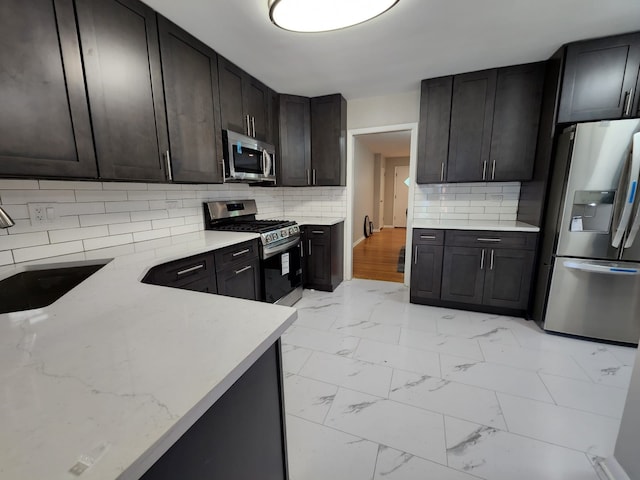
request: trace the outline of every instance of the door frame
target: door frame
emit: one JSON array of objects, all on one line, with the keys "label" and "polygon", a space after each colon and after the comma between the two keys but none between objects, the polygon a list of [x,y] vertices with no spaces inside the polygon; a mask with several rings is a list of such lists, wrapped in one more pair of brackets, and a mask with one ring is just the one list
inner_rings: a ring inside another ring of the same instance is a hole
[{"label": "door frame", "polygon": [[[410,173],[410,166],[394,166],[394,186],[393,209],[393,227],[396,228],[396,214],[395,216],[396,210],[396,203],[398,195],[397,186],[398,186],[397,182],[398,178],[398,169],[402,169],[406,168]],[[407,211],[406,216],[408,216],[408,190],[407,193]],[[406,228],[406,218],[404,227],[400,226],[397,228]]]},{"label": "door frame", "polygon": [[[344,278],[350,281],[353,277],[353,253],[352,240],[354,224],[355,186],[355,171],[354,166],[355,136],[364,134],[392,132],[409,130],[411,132],[409,169],[411,181],[409,187],[406,239],[406,251],[412,251],[412,233],[415,186],[417,163],[418,123],[412,123],[398,124],[383,126],[352,129],[347,129],[347,187],[346,191],[347,209],[347,215],[345,221],[344,264]],[[409,286],[411,270],[411,255],[405,255],[404,285]]]}]

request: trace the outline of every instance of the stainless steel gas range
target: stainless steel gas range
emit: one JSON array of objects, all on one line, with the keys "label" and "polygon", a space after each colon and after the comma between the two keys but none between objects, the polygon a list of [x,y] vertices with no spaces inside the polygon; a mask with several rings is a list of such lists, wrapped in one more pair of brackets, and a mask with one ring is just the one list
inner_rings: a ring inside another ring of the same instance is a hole
[{"label": "stainless steel gas range", "polygon": [[235,200],[233,201],[216,201],[204,203],[204,213],[205,229],[209,230],[251,232],[260,234],[261,248],[260,253],[261,275],[263,294],[262,299],[267,302],[290,306],[296,303],[302,296],[302,272],[300,230],[296,222],[283,220],[256,220],[257,208],[255,200]]}]

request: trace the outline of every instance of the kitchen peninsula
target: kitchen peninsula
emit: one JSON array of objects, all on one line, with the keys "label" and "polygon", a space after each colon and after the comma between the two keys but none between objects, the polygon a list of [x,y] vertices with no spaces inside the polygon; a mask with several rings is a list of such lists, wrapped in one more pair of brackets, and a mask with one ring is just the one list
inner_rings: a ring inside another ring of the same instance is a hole
[{"label": "kitchen peninsula", "polygon": [[[279,411],[273,415],[281,428],[276,434],[281,440],[281,455],[275,461],[286,472],[281,396],[280,336],[296,318],[296,311],[291,308],[221,296],[144,284],[140,281],[151,267],[169,261],[221,248],[255,238],[255,234],[227,232],[199,232],[151,243],[134,254],[118,257],[48,307],[0,315],[0,373],[2,380],[0,455],[0,477],[15,479],[55,478],[108,479],[138,479],[195,424],[210,412],[257,367],[270,369],[275,384],[268,390]],[[0,268],[0,280],[29,267],[13,266]]]}]

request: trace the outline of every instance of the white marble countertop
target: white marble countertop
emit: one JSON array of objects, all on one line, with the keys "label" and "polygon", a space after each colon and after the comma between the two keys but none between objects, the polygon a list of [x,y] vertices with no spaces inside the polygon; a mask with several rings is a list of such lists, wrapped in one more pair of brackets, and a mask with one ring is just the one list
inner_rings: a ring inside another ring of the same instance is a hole
[{"label": "white marble countertop", "polygon": [[300,225],[316,225],[329,226],[337,224],[346,220],[344,217],[299,217],[291,219],[295,221]]},{"label": "white marble countertop", "polygon": [[[137,478],[163,454],[281,335],[296,318],[296,309],[257,302],[145,284],[139,281],[151,266],[255,238],[255,234],[227,232],[200,232],[146,244],[137,253],[119,256],[75,288],[48,307],[0,315],[0,374],[2,389],[0,404],[0,479],[124,479]],[[94,465],[78,477],[68,471],[83,456],[98,457]],[[0,276],[6,276],[23,268],[11,266],[0,270]]]},{"label": "white marble countertop", "polygon": [[513,221],[497,221],[475,220],[440,220],[414,219],[413,224],[413,228],[439,229],[468,230],[503,231],[539,232],[540,228],[523,222]]}]

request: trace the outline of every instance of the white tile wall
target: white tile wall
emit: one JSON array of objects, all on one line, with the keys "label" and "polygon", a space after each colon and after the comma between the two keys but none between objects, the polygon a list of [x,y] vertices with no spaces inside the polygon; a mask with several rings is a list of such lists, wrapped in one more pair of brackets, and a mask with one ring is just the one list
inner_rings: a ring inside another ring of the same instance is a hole
[{"label": "white tile wall", "polygon": [[[0,180],[0,204],[12,217],[17,225],[0,232],[0,265],[73,254],[108,248],[114,251],[134,252],[133,243],[165,238],[174,235],[196,232],[203,229],[202,205],[203,201],[254,198],[257,203],[260,218],[284,218],[284,188],[257,188],[242,184],[208,185],[193,185],[35,180]],[[33,226],[29,218],[28,203],[53,203],[58,219],[46,226]],[[334,200],[333,192],[326,193],[324,188],[317,188],[317,194],[308,198],[319,203],[321,210],[332,207]]]},{"label": "white tile wall", "polygon": [[284,189],[283,195],[284,199],[284,209],[283,214],[285,218],[290,218],[319,217],[323,218],[334,217],[347,217],[346,194],[346,187],[301,187],[299,188],[290,188]]},{"label": "white tile wall", "polygon": [[473,220],[516,221],[520,188],[520,182],[498,183],[491,183],[484,183],[421,185],[416,185],[414,199],[414,219]]}]

